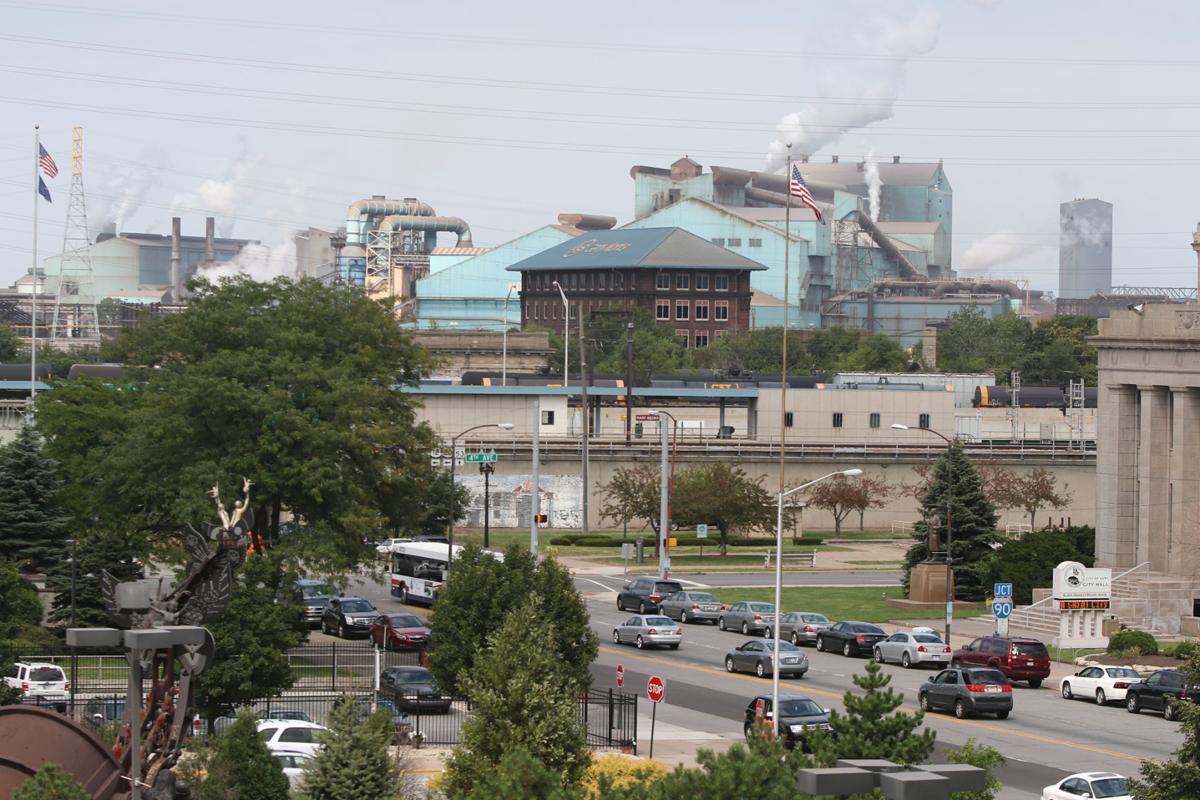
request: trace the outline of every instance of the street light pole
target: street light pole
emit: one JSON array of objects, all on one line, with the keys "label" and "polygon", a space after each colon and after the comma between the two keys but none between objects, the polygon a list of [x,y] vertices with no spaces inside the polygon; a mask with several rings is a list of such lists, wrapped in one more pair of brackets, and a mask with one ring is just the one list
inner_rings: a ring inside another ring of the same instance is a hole
[{"label": "street light pole", "polygon": [[506,386],[507,370],[507,343],[509,323],[509,303],[513,291],[518,289],[518,285],[510,283],[508,289],[504,304],[504,314],[502,343],[502,386]]},{"label": "street light pole", "polygon": [[853,477],[863,474],[861,468],[852,468],[846,470],[833,472],[788,490],[778,492],[777,497],[776,553],[776,564],[774,601],[775,609],[775,621],[772,627],[773,641],[772,684],[772,717],[775,734],[779,736],[778,723],[778,715],[780,687],[779,680],[780,650],[780,623],[783,612],[782,603],[783,509],[785,499],[828,479],[840,476]]},{"label": "street light pole", "polygon": [[564,318],[563,347],[564,351],[563,358],[563,380],[562,385],[564,388],[568,386],[569,340],[569,305],[563,288],[558,281],[553,281],[552,286],[557,289],[562,300]]},{"label": "street light pole", "polygon": [[669,578],[669,557],[667,551],[667,543],[670,531],[670,487],[668,475],[668,459],[669,447],[667,427],[662,423],[662,416],[670,418],[673,429],[677,423],[673,415],[668,412],[660,410],[655,412],[659,419],[661,447],[660,480],[660,517],[658,551],[660,577],[664,579]]},{"label": "street light pole", "polygon": [[[945,644],[952,646],[950,642],[953,613],[954,590],[953,559],[952,547],[953,543],[952,510],[954,472],[950,459],[950,453],[953,446],[953,440],[930,428],[919,428],[917,429],[937,436],[947,443],[946,463],[947,467],[946,513],[946,597],[945,620]],[[898,430],[913,430],[910,426],[894,422],[891,427]],[[930,558],[934,557],[931,551]]]},{"label": "street light pole", "polygon": [[449,573],[451,563],[453,559],[453,540],[455,516],[456,512],[455,503],[455,478],[457,458],[456,453],[458,440],[467,434],[478,429],[495,427],[504,430],[512,430],[514,426],[510,423],[486,423],[471,427],[451,438],[450,469],[449,475],[450,483],[449,488],[450,492],[448,501],[449,515],[447,526],[448,554],[446,572]]}]

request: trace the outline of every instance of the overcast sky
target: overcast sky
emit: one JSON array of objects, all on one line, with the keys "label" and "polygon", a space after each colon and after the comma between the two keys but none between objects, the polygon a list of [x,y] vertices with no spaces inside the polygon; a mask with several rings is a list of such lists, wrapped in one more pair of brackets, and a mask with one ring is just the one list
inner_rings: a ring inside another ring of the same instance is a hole
[{"label": "overcast sky", "polygon": [[184,233],[201,235],[206,213],[216,214],[221,233],[279,243],[296,227],[337,227],[353,199],[376,194],[417,197],[470,223],[477,244],[499,244],[572,210],[632,217],[632,164],[665,165],[685,152],[702,163],[762,169],[772,141],[790,137],[820,158],[899,155],[908,160],[944,159],[955,197],[954,259],[1047,289],[1057,288],[1058,203],[1082,195],[1114,203],[1114,284],[1196,286],[1196,261],[1188,243],[1200,213],[1193,188],[1200,159],[1199,57],[1194,50],[1200,4],[1193,2],[961,0],[950,2],[620,2],[577,4],[558,2],[204,2],[0,0],[0,285],[28,271],[31,258],[31,151],[34,124],[62,170],[49,184],[55,203],[40,206],[40,256],[61,251],[70,176],[70,127],[85,127],[85,181],[91,228],[116,219],[123,230],[167,232],[173,210],[184,217]]}]

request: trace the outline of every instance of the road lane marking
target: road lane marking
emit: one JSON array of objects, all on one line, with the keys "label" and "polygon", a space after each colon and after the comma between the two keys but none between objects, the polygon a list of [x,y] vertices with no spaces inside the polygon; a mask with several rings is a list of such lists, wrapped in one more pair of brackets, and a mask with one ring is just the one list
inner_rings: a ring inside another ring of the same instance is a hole
[{"label": "road lane marking", "polygon": [[575,576],[575,580],[580,581],[586,581],[595,584],[608,593],[617,593],[617,590],[613,589],[598,581],[588,578],[580,576]]},{"label": "road lane marking", "polygon": [[[926,716],[932,720],[944,721],[976,728],[1000,735],[1007,735],[1064,747],[1069,749],[1086,751],[1139,763],[1156,760],[1149,757],[1144,757],[1025,731],[1015,730],[1005,726],[973,720],[961,720],[956,717],[931,713]],[[738,673],[731,673],[716,668],[669,661],[671,666],[697,672],[731,678],[762,685],[762,679]],[[662,668],[664,662],[660,659],[609,646],[600,646],[600,651],[622,656],[623,658],[651,662]],[[840,700],[844,698],[844,694],[802,684],[804,693]],[[914,714],[917,710],[901,706],[900,710],[905,713]]]}]

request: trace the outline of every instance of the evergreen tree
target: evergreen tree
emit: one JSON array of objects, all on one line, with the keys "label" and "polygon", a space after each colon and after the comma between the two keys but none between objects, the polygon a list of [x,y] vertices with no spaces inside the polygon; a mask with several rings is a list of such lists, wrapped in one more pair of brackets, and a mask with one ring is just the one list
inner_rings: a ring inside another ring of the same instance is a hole
[{"label": "evergreen tree", "polygon": [[[1180,798],[1200,797],[1200,706],[1187,702],[1177,703],[1175,709],[1181,721],[1180,727],[1184,736],[1183,741],[1171,760],[1163,762],[1148,760],[1142,762],[1140,779],[1134,782],[1129,793],[1141,800],[1176,800]],[[1189,656],[1185,668],[1188,686],[1200,683],[1200,653]]]},{"label": "evergreen tree", "polygon": [[848,691],[843,695],[844,711],[832,710],[829,716],[833,735],[817,732],[809,742],[819,766],[833,767],[839,759],[886,759],[904,765],[923,763],[932,754],[936,735],[932,730],[920,730],[923,723],[923,712],[905,713],[902,709],[903,695],[889,687],[892,678],[875,662],[867,662],[865,675],[855,674],[852,680],[861,693]]},{"label": "evergreen tree", "polygon": [[508,613],[500,627],[494,631],[463,683],[474,713],[462,725],[461,742],[447,762],[446,786],[449,797],[470,796],[513,746],[524,746],[533,758],[557,775],[562,786],[576,784],[589,762],[584,732],[576,718],[580,688],[572,667],[562,659],[556,637],[556,622],[546,615],[542,598],[532,593],[523,605]]},{"label": "evergreen tree", "polygon": [[329,730],[320,737],[323,746],[307,767],[299,795],[302,800],[393,800],[404,796],[399,761],[388,752],[395,733],[392,718],[382,710],[362,721],[351,698],[344,698],[336,703],[330,715]]},{"label": "evergreen tree", "polygon": [[993,552],[991,545],[998,540],[996,529],[998,517],[994,507],[985,494],[983,481],[959,442],[955,441],[934,464],[931,478],[921,499],[921,521],[914,526],[914,538],[918,540],[908,551],[905,569],[905,585],[912,567],[928,557],[927,537],[930,524],[939,533],[942,549],[946,548],[947,518],[951,529],[956,598],[979,600],[983,597],[983,585],[974,567]]},{"label": "evergreen tree", "polygon": [[63,626],[70,625],[71,618],[72,554],[78,560],[74,572],[76,627],[105,627],[113,625],[101,596],[100,578],[102,571],[107,571],[119,581],[129,581],[140,577],[143,568],[137,559],[141,554],[136,538],[126,533],[103,530],[94,530],[82,535],[76,546],[65,545],[64,556],[47,574],[47,586],[55,592],[49,619],[51,623]]},{"label": "evergreen tree", "polygon": [[703,749],[697,753],[698,768],[679,767],[663,778],[648,784],[617,790],[601,788],[601,800],[726,800],[730,798],[754,798],[758,800],[796,800],[799,796],[796,775],[797,769],[814,766],[812,759],[797,748],[788,751],[779,739],[772,737],[753,737],[746,746],[736,744],[726,752],[719,754]]},{"label": "evergreen tree", "polygon": [[207,775],[200,785],[198,800],[288,800],[289,784],[280,764],[257,733],[258,719],[251,710],[243,710],[232,725],[218,739],[206,763]]},{"label": "evergreen tree", "polygon": [[9,641],[22,637],[26,630],[41,625],[43,611],[36,588],[24,578],[15,564],[8,561],[0,560],[0,641]]},{"label": "evergreen tree", "polygon": [[55,763],[46,763],[34,775],[19,786],[12,795],[12,800],[90,800],[91,796],[72,776]]},{"label": "evergreen tree", "polygon": [[42,453],[42,438],[30,425],[24,425],[15,440],[0,450],[0,557],[15,560],[25,569],[41,571],[63,558],[67,518],[60,508],[60,486],[55,463]]},{"label": "evergreen tree", "polygon": [[546,767],[530,754],[525,747],[516,744],[505,752],[495,770],[487,772],[462,800],[581,800],[583,793],[578,787],[563,787],[560,775]]}]

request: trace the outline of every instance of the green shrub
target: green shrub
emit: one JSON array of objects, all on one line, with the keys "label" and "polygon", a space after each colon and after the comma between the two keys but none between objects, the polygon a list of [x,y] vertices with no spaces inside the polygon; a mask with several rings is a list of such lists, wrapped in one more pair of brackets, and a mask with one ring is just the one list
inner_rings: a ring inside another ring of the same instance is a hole
[{"label": "green shrub", "polygon": [[1192,640],[1184,640],[1176,643],[1168,649],[1164,647],[1164,654],[1168,654],[1180,659],[1187,659],[1200,652],[1200,644]]},{"label": "green shrub", "polygon": [[1110,636],[1107,652],[1111,654],[1126,650],[1135,650],[1138,655],[1156,655],[1159,651],[1157,640],[1148,632],[1136,630],[1121,630]]}]

